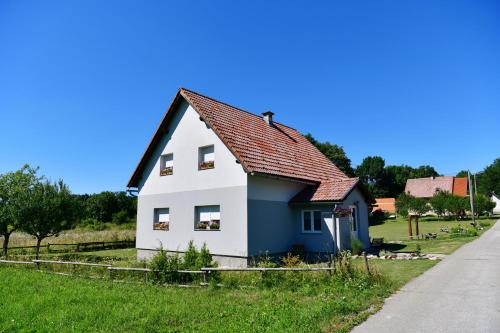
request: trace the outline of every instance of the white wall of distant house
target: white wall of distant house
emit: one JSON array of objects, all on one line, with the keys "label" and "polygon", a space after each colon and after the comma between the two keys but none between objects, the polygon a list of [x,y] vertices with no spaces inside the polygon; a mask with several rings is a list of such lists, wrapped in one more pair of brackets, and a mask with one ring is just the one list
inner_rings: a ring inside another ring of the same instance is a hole
[{"label": "white wall of distant house", "polygon": [[493,212],[495,214],[500,214],[500,198],[495,195],[492,195],[491,198],[492,201],[495,202],[496,206],[494,207]]},{"label": "white wall of distant house", "polygon": [[[140,181],[138,200],[137,249],[157,249],[161,246],[170,251],[184,251],[190,239],[199,247],[205,242],[213,254],[239,256],[247,256],[247,175],[233,155],[216,134],[201,121],[199,115],[185,100],[179,106],[178,111],[168,127],[168,132],[161,141],[145,169],[144,179]],[[195,230],[195,205],[220,205],[220,231]],[[207,170],[198,170],[198,148],[207,145],[214,145],[215,155],[215,168]],[[170,231],[153,230],[154,208],[170,208]],[[160,158],[161,154],[173,154],[173,175],[160,176]]]}]

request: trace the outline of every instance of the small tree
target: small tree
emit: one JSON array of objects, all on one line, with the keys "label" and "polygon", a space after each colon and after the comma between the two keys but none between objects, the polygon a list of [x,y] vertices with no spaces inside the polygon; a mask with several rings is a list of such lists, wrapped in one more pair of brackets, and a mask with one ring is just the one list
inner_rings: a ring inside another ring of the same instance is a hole
[{"label": "small tree", "polygon": [[38,180],[36,173],[37,169],[32,168],[27,164],[17,171],[0,175],[0,236],[4,236],[3,249],[3,256],[7,257],[8,253],[8,246],[11,234],[15,231],[21,228],[26,221],[23,217],[26,209],[26,203],[27,193],[29,190]]},{"label": "small tree", "polygon": [[481,194],[476,194],[474,198],[475,212],[478,216],[480,216],[484,214],[491,213],[494,208],[495,208],[495,204],[488,196]]},{"label": "small tree", "polygon": [[415,214],[419,216],[423,215],[429,211],[428,201],[424,198],[420,198],[412,197],[410,201],[409,200],[408,210]]},{"label": "small tree", "polygon": [[23,225],[22,230],[36,238],[36,258],[39,259],[41,241],[47,237],[56,236],[69,225],[73,219],[74,212],[73,205],[74,201],[68,188],[61,180],[56,183],[51,183],[47,181],[37,183],[29,192],[28,206],[26,212],[26,217],[27,223]]},{"label": "small tree", "polygon": [[447,192],[441,191],[437,191],[434,195],[430,200],[430,206],[431,204],[433,211],[439,216],[437,217],[441,217],[445,215],[447,211],[447,205],[449,198],[450,194]]},{"label": "small tree", "polygon": [[409,194],[405,193],[407,192],[402,192],[396,201],[396,210],[398,214],[405,217],[408,216],[408,213],[410,202],[414,197]]},{"label": "small tree", "polygon": [[446,208],[455,218],[457,220],[464,217],[465,215],[466,210],[470,208],[469,202],[468,198],[464,197],[454,196],[456,195],[450,195],[446,203]]}]

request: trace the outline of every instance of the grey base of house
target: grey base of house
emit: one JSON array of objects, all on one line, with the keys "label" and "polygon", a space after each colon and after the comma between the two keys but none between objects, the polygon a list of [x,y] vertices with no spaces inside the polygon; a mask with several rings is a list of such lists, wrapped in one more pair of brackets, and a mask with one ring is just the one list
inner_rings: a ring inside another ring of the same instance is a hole
[{"label": "grey base of house", "polygon": [[[251,266],[256,266],[262,256],[249,256],[251,257],[222,255],[212,254],[213,260],[217,262],[219,267],[243,268]],[[326,262],[329,260],[332,253],[322,252],[320,253],[316,252],[305,253],[305,261],[313,263],[322,262]],[[151,260],[158,251],[153,249],[141,249],[137,248],[137,260],[147,261]],[[276,253],[272,254],[265,254],[271,260],[278,263],[280,263],[282,258],[287,256],[287,253]],[[172,255],[177,254],[182,256],[184,252],[178,251],[170,251],[166,250],[165,252]]]},{"label": "grey base of house", "polygon": [[[217,262],[219,267],[236,267],[240,268],[248,267],[249,263],[249,258],[241,256],[232,256],[212,254],[213,260]],[[145,249],[141,249],[137,248],[137,259],[147,261],[151,260],[158,251],[159,250]],[[176,251],[170,251],[166,250],[165,252],[172,255],[177,254],[182,256],[184,252]]]}]

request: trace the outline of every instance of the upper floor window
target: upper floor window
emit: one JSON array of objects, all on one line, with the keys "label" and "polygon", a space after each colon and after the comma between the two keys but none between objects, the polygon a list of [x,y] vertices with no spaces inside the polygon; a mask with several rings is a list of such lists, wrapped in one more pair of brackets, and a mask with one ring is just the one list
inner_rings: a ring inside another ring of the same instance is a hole
[{"label": "upper floor window", "polygon": [[307,233],[321,233],[322,223],[321,211],[314,211],[304,210],[306,211],[302,211],[302,232]]},{"label": "upper floor window", "polygon": [[214,151],[214,147],[215,146],[211,145],[210,146],[206,146],[202,147],[199,148],[199,170],[203,170],[210,169],[214,168],[214,157],[215,159]]},{"label": "upper floor window", "polygon": [[160,174],[161,176],[172,175],[173,173],[173,155],[171,152],[170,154],[162,155],[160,159]]},{"label": "upper floor window", "polygon": [[195,207],[195,229],[200,230],[220,230],[220,205],[214,205],[212,206],[199,206]]},{"label": "upper floor window", "polygon": [[169,230],[170,216],[169,208],[156,208],[154,211],[154,217],[153,230],[162,230],[167,231]]}]

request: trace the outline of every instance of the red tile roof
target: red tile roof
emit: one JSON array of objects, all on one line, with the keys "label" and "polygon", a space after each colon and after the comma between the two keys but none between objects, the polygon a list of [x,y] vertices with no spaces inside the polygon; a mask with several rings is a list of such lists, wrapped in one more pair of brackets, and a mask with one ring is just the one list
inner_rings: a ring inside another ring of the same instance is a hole
[{"label": "red tile roof", "polygon": [[358,183],[359,179],[357,178],[345,178],[347,179],[323,180],[320,184],[307,187],[296,195],[290,202],[294,203],[307,202],[317,202],[338,201],[342,201],[351,191]]},{"label": "red tile roof", "polygon": [[[405,192],[410,194],[416,197],[427,198],[431,197],[439,190],[455,194],[454,187],[454,181],[455,177],[451,176],[443,176],[439,177],[431,177],[412,179],[408,179],[405,188]],[[463,184],[461,179],[457,188],[457,193],[461,193]],[[458,194],[456,195],[466,196],[466,190],[464,194]],[[465,187],[467,183],[467,181],[465,177]]]},{"label": "red tile roof", "polygon": [[373,206],[373,211],[380,210],[384,212],[392,213],[396,213],[396,209],[395,202],[396,202],[395,198],[375,198],[375,203]]},{"label": "red tile roof", "polygon": [[322,183],[319,187],[321,192],[312,198],[339,198],[347,183],[353,185],[358,179],[350,179],[300,133],[296,130],[273,120],[272,125],[267,124],[262,117],[189,90],[181,88],[178,92],[158,128],[129,182],[128,187],[137,187],[145,164],[164,133],[168,122],[174,113],[179,102],[184,99],[197,111],[200,116],[225,144],[241,164],[246,172],[267,174],[315,183]]},{"label": "red tile roof", "polygon": [[468,182],[468,181],[467,177],[454,177],[453,188],[453,194],[455,195],[464,197],[467,196]]}]

